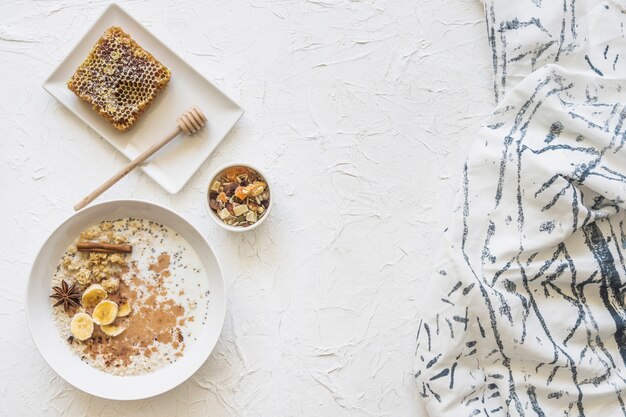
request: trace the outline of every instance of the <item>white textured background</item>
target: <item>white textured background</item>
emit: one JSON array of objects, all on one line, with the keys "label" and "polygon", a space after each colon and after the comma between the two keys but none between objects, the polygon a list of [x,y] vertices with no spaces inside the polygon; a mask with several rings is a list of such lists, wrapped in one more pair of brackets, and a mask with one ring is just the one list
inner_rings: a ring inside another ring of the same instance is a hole
[{"label": "white textured background", "polygon": [[[210,359],[193,378],[167,394],[148,400],[124,403],[103,400],[81,393],[56,376],[39,356],[27,331],[24,310],[24,295],[31,262],[47,235],[72,212],[72,205],[121,166],[126,160],[43,91],[41,83],[108,4],[102,1],[1,0],[0,9],[0,395],[2,416],[400,416],[419,415],[413,372],[414,341],[419,318],[416,301],[429,276],[430,265],[446,222],[466,152],[481,121],[492,107],[491,72],[481,5],[475,0],[391,0],[371,1],[295,0],[127,1],[120,5],[244,107],[247,113],[228,137],[179,195],[169,195],[142,173],[136,171],[104,195],[101,199],[138,198],[159,202],[179,211],[207,234],[225,268],[229,308],[222,336]],[[252,233],[235,236],[217,228],[204,213],[203,198],[208,175],[216,166],[233,161],[249,161],[265,170],[273,184],[274,211],[266,223]]]}]

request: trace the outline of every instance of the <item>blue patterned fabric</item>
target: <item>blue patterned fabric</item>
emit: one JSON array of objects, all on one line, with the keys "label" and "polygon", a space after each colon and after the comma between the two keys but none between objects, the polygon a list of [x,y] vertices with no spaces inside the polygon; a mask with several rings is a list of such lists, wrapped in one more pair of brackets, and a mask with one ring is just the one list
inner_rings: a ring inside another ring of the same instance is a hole
[{"label": "blue patterned fabric", "polygon": [[621,2],[590,2],[571,0],[485,0],[485,16],[493,63],[496,108],[476,137],[465,167],[451,226],[446,230],[443,254],[423,300],[416,349],[418,396],[431,416],[626,416],[626,218],[626,17]]}]

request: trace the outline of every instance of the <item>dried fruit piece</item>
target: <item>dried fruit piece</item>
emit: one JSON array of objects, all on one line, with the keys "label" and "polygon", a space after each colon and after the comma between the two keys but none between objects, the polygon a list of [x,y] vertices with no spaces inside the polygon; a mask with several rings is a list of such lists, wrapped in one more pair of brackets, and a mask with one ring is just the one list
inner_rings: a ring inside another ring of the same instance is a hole
[{"label": "dried fruit piece", "polygon": [[223,220],[229,217],[230,217],[230,211],[229,213],[228,209],[225,208],[221,210],[218,215]]},{"label": "dried fruit piece", "polygon": [[228,202],[229,200],[225,193],[223,192],[222,192],[218,195],[217,199],[224,203]]},{"label": "dried fruit piece", "polygon": [[99,303],[94,309],[92,314],[92,318],[95,323],[99,325],[105,325],[109,324],[113,322],[117,316],[118,312],[118,306],[115,302],[108,300],[104,300]]},{"label": "dried fruit piece", "polygon": [[248,211],[246,214],[246,219],[248,222],[255,223],[257,220],[257,213],[253,211]]},{"label": "dried fruit piece", "polygon": [[249,201],[247,204],[250,210],[256,212],[260,206],[259,204],[258,204],[254,201]]},{"label": "dried fruit piece", "polygon": [[234,195],[241,200],[245,200],[245,198],[247,198],[250,192],[248,188],[246,187],[240,186],[236,188]]},{"label": "dried fruit piece", "polygon": [[219,181],[214,181],[211,187],[210,188],[211,191],[219,192],[220,185],[221,185]]},{"label": "dried fruit piece", "polygon": [[247,187],[251,190],[249,190],[249,194],[254,197],[258,196],[264,192],[267,185],[266,183],[262,182],[254,182],[254,183]]},{"label": "dried fruit piece", "polygon": [[224,184],[224,191],[228,197],[232,196],[235,192],[238,186],[239,186],[237,182],[230,182],[232,183],[228,183]]},{"label": "dried fruit piece", "polygon": [[78,313],[72,317],[70,324],[70,330],[74,338],[83,341],[88,339],[92,336],[94,329],[94,325],[92,319],[88,314],[84,313]]},{"label": "dried fruit piece", "polygon": [[235,166],[237,167],[232,167],[227,169],[226,172],[226,178],[230,181],[236,181],[236,177],[241,174],[245,174],[247,170],[246,169],[245,167],[239,166]]},{"label": "dried fruit piece", "polygon": [[239,216],[249,211],[248,207],[244,204],[242,204],[233,207],[233,211],[235,216]]}]

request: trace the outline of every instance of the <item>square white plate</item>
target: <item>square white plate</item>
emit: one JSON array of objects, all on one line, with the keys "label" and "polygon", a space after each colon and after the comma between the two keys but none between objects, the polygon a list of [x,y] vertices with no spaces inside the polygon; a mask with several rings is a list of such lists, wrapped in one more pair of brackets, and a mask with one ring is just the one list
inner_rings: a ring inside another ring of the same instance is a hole
[{"label": "square white plate", "polygon": [[[179,137],[169,144],[142,166],[143,170],[167,191],[174,194],[178,192],[213,151],[243,114],[243,109],[166,46],[116,4],[111,4],[76,46],[43,84],[44,88],[77,116],[128,158],[132,159],[176,127],[176,118],[192,105],[197,105],[208,118],[207,127],[191,137]],[[85,102],[68,89],[66,83],[84,60],[95,43],[109,26],[119,26],[140,45],[171,70],[172,76],[169,84],[159,95],[130,131],[119,132]]]}]

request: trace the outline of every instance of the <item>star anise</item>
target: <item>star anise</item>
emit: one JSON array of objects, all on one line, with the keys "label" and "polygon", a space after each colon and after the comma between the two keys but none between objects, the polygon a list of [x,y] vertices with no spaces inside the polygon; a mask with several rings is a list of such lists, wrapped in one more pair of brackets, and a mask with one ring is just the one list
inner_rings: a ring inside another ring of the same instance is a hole
[{"label": "star anise", "polygon": [[57,300],[53,307],[63,305],[64,311],[66,311],[71,307],[79,307],[80,304],[81,294],[76,288],[76,284],[68,285],[66,281],[62,280],[60,286],[52,286],[53,293],[49,296]]}]

